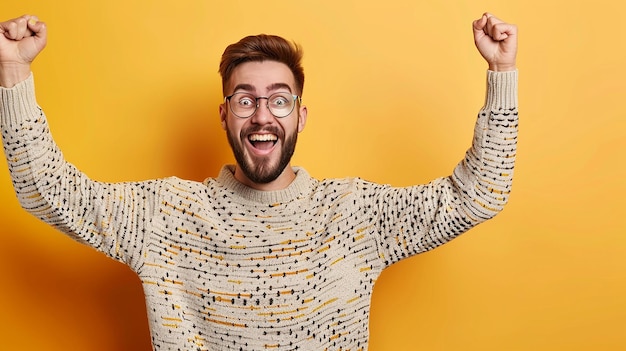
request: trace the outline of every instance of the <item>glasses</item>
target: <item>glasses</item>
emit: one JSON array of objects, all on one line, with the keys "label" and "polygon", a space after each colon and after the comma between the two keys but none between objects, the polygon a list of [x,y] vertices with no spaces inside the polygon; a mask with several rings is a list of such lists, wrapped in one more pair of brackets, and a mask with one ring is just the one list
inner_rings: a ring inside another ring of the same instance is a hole
[{"label": "glasses", "polygon": [[287,92],[280,92],[274,93],[267,97],[256,97],[250,93],[242,92],[238,92],[226,97],[224,101],[228,102],[231,112],[236,116],[240,118],[248,118],[254,115],[259,106],[259,100],[264,99],[266,100],[266,105],[271,114],[278,118],[283,118],[291,114],[296,104],[296,101],[300,102],[301,98],[297,95],[293,95]]}]

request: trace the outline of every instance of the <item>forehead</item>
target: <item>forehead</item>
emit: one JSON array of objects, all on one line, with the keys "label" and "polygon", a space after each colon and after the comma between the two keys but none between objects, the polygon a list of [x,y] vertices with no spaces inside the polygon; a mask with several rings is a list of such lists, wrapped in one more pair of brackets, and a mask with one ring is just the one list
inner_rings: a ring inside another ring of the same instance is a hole
[{"label": "forehead", "polygon": [[275,87],[287,85],[293,93],[295,90],[295,79],[293,74],[286,64],[275,61],[254,61],[243,63],[237,66],[234,70],[228,82],[226,91],[232,94],[237,86],[246,86],[253,89],[257,93],[261,94],[270,91]]}]

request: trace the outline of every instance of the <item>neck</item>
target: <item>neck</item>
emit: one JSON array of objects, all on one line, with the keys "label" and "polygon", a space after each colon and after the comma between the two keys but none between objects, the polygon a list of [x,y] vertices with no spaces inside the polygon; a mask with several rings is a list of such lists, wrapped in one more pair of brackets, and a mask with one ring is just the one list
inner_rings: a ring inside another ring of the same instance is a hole
[{"label": "neck", "polygon": [[260,183],[254,182],[247,177],[241,169],[241,168],[237,166],[234,173],[234,178],[241,183],[247,186],[256,190],[263,191],[272,191],[281,190],[287,188],[292,182],[295,179],[296,175],[293,169],[289,163],[280,175],[274,180],[268,183]]}]

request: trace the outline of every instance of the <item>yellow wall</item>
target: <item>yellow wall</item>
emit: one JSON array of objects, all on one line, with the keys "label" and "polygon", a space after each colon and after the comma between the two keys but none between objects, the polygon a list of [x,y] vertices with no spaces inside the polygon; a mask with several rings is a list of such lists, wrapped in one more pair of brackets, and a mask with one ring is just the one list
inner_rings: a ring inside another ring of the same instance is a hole
[{"label": "yellow wall", "polygon": [[[48,115],[52,129],[67,158],[93,178],[105,181],[137,180],[172,175],[199,180],[216,174],[223,162],[233,162],[217,114],[221,96],[217,65],[224,46],[249,34],[274,33],[299,41],[305,49],[306,84],[304,98],[309,108],[308,125],[301,137],[294,161],[319,178],[358,175],[370,180],[398,185],[421,183],[450,172],[469,144],[475,115],[484,98],[485,65],[472,45],[471,21],[486,9],[520,26],[519,56],[521,129],[516,177],[510,204],[500,216],[438,250],[399,263],[384,273],[375,287],[371,326],[371,350],[622,350],[626,348],[626,212],[625,159],[626,143],[624,13],[626,5],[614,0],[442,1],[221,1],[195,0],[164,2],[143,0],[73,1],[65,0],[45,1],[3,1],[2,19],[34,12],[49,24],[49,45],[35,65],[38,98]],[[0,163],[0,302],[0,350],[149,350],[149,337],[140,283],[127,268],[63,237],[21,210],[13,194],[5,163]]]}]

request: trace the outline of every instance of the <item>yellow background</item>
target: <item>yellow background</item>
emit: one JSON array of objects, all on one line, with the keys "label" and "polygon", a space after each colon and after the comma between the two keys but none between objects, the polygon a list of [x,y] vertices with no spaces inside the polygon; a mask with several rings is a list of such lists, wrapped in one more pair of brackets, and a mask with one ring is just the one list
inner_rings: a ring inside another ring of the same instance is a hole
[{"label": "yellow background", "polygon": [[[520,111],[521,115],[518,161],[513,193],[504,212],[460,238],[432,252],[403,261],[386,271],[377,282],[373,298],[370,350],[626,350],[626,193],[625,50],[624,4],[615,0],[439,1],[222,1],[198,0],[170,1],[24,1],[2,2],[2,19],[33,12],[49,24],[49,44],[34,65],[39,102],[48,114],[51,128],[67,159],[95,179],[106,181],[138,180],[173,175],[197,180],[216,175],[222,164],[233,160],[219,122],[220,84],[217,68],[224,47],[248,34],[273,33],[298,41],[304,46],[306,81],[304,96],[310,114],[293,161],[318,178],[353,176],[395,185],[419,184],[449,173],[471,142],[474,117],[483,102],[486,66],[473,46],[471,21],[487,10],[519,26]],[[149,335],[139,280],[124,266],[66,238],[21,210],[13,194],[5,163],[0,164],[0,302],[0,350],[149,350]]]}]

